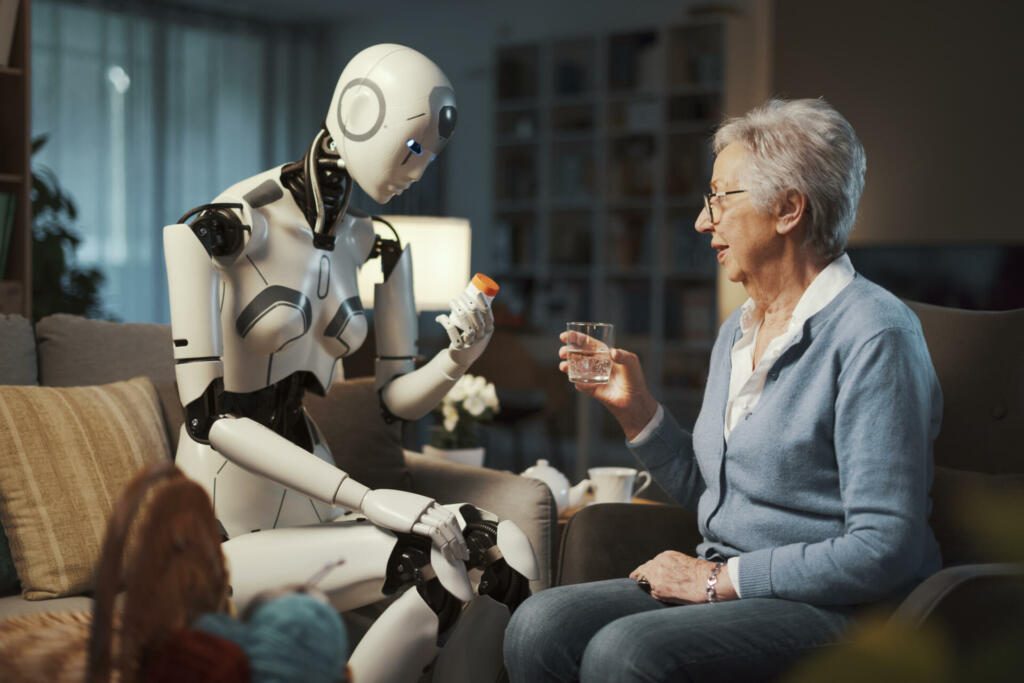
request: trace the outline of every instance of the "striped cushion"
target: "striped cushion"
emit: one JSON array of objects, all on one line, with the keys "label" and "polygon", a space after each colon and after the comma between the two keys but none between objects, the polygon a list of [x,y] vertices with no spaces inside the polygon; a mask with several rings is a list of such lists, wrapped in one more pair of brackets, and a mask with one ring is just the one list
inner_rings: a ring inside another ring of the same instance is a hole
[{"label": "striped cushion", "polygon": [[13,557],[26,599],[40,599],[77,594],[90,589],[109,515],[122,490],[138,470],[153,462],[170,459],[170,449],[156,392],[149,378],[141,377],[126,381],[91,387],[50,387],[0,386],[0,520],[9,538]]}]

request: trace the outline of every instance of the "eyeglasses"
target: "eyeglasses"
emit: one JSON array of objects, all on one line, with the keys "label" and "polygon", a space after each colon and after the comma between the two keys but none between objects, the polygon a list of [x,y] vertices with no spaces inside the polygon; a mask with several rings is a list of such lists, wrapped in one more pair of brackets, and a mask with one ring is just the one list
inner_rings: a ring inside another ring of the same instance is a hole
[{"label": "eyeglasses", "polygon": [[713,201],[725,196],[734,194],[748,192],[745,190],[733,190],[714,193],[707,193],[703,195],[705,207],[708,212],[709,219],[712,224],[716,224],[717,222],[714,215],[713,206]]}]

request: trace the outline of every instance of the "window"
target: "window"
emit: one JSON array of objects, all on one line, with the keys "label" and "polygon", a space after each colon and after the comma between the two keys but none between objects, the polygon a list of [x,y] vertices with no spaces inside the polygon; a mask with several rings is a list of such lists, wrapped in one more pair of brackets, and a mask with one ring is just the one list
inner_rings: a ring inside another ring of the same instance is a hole
[{"label": "window", "polygon": [[105,309],[124,321],[169,322],[162,244],[162,229],[193,207],[208,202],[232,184],[268,168],[300,158],[322,120],[337,74],[317,67],[321,44],[313,29],[189,15],[148,5],[136,11],[123,3],[119,9],[39,0],[33,4],[32,39],[32,137],[47,135],[48,142],[32,161],[52,169],[79,209],[75,230],[82,239],[76,255],[80,266],[100,268],[106,276],[103,293]]}]

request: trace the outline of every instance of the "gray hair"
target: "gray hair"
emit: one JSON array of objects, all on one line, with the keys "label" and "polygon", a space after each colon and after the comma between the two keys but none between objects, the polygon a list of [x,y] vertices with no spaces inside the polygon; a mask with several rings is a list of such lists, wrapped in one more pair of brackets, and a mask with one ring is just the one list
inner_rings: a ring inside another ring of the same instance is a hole
[{"label": "gray hair", "polygon": [[862,145],[848,121],[823,99],[803,99],[788,101],[772,99],[742,116],[725,121],[714,135],[714,150],[716,154],[729,144],[738,141],[750,152],[749,164],[741,172],[743,188],[750,192],[753,205],[759,212],[770,212],[785,191],[795,189],[806,197],[808,210],[807,243],[822,256],[830,260],[842,254],[855,221],[857,207],[863,190],[866,167],[866,156]]}]

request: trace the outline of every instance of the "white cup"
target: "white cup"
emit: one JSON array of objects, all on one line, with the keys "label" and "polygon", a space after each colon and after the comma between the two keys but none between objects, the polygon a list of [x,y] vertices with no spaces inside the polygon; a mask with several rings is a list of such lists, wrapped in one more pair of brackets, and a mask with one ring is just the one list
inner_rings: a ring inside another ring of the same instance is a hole
[{"label": "white cup", "polygon": [[[651,475],[647,472],[625,467],[598,467],[588,469],[589,478],[593,487],[595,503],[628,503],[651,484]],[[634,490],[634,483],[639,478],[642,482],[639,487]]]}]

